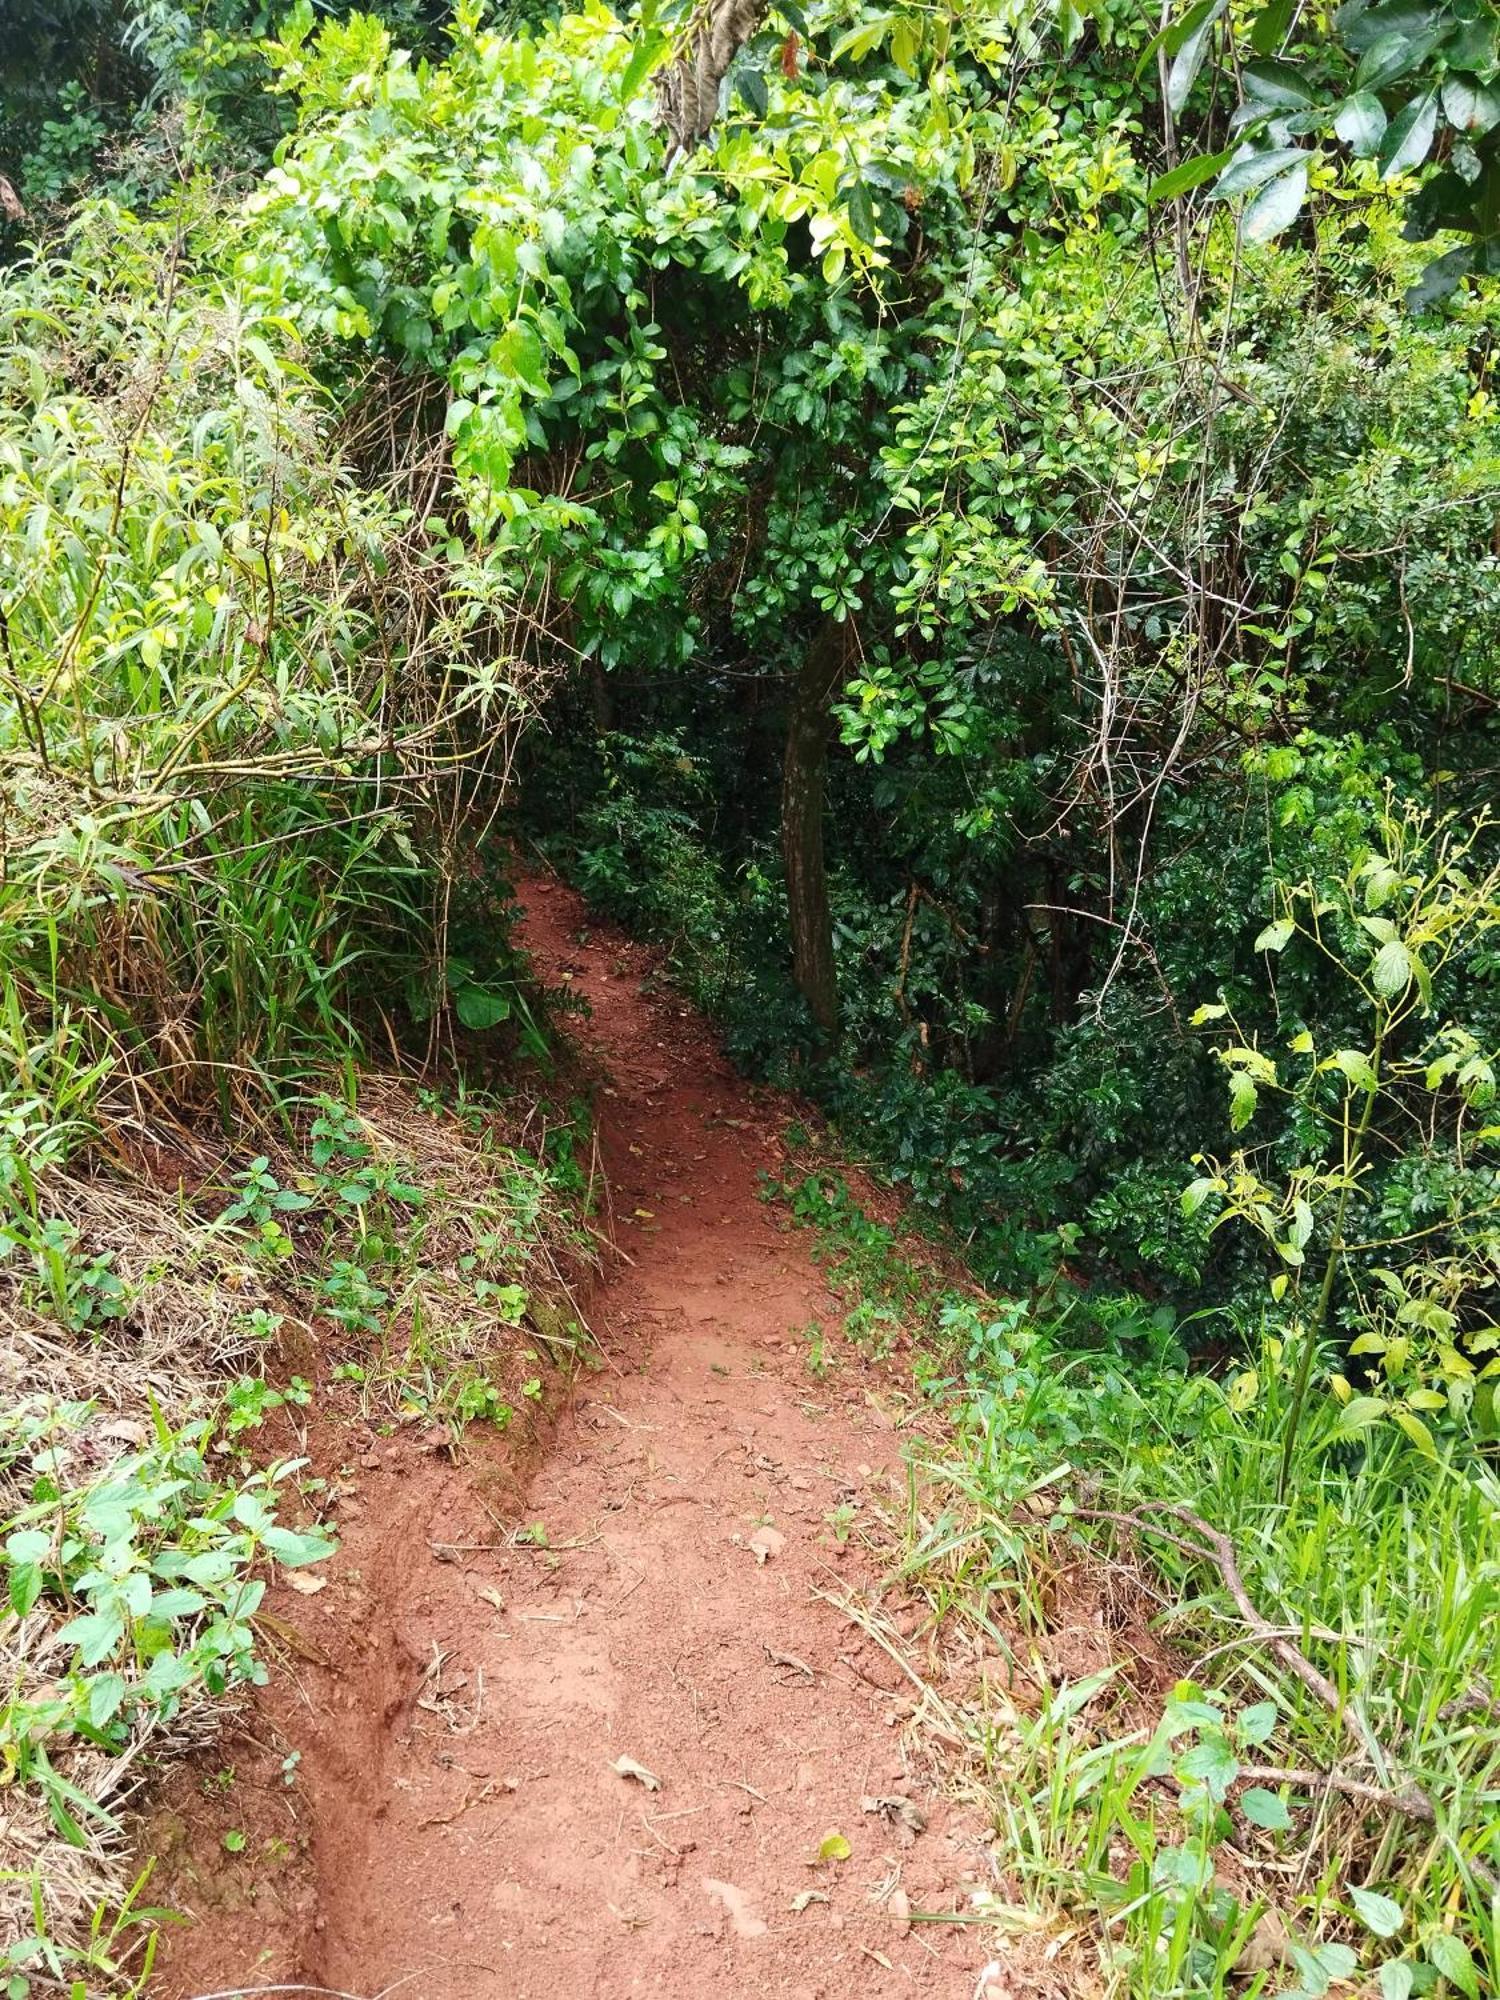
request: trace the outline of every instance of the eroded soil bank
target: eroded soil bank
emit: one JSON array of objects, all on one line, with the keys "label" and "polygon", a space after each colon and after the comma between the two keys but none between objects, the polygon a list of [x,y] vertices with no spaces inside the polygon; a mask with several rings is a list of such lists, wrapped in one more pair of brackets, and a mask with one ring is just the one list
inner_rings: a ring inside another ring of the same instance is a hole
[{"label": "eroded soil bank", "polygon": [[[922,1914],[957,1911],[989,1867],[977,1820],[948,1805],[900,1728],[914,1692],[900,1662],[862,1632],[835,1600],[879,1577],[848,1524],[898,1473],[900,1389],[880,1371],[847,1361],[825,1380],[808,1373],[805,1328],[832,1308],[804,1237],[787,1233],[758,1190],[789,1106],[739,1083],[698,1019],[653,978],[651,954],[596,924],[562,885],[537,877],[525,885],[525,940],[548,982],[568,981],[591,1005],[577,1035],[600,1073],[599,1122],[620,1250],[588,1304],[605,1365],[581,1379],[519,1508],[499,1504],[501,1443],[476,1443],[451,1465],[403,1437],[355,1439],[341,1550],[324,1590],[279,1602],[296,1640],[226,1756],[225,1796],[167,1822],[166,1889],[196,1920],[172,1940],[155,1988],[163,2000],[296,1980],[358,1996],[400,1991],[432,2000],[531,2000],[600,1995],[973,1993],[984,1932]],[[246,1834],[235,1854],[205,1861],[205,1816]],[[626,1758],[657,1782],[619,1773]]]}]

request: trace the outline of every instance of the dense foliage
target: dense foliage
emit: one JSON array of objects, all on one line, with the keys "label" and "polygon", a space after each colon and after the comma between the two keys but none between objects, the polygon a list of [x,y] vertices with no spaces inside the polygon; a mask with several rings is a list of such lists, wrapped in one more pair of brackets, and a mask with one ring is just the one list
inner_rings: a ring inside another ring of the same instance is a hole
[{"label": "dense foliage", "polygon": [[[664,135],[681,10],[255,7],[82,9],[123,66],[109,88],[82,76],[55,9],[21,16],[50,103],[0,164],[51,237],[0,279],[0,723],[6,855],[0,881],[0,1228],[26,1309],[73,1334],[127,1314],[60,1191],[81,1159],[121,1161],[146,1135],[213,1117],[244,1159],[225,1218],[273,1262],[299,1250],[280,1218],[315,1195],[275,1176],[263,1134],[307,1133],[309,1097],[386,1042],[431,1054],[498,1027],[542,1054],[492,894],[496,814],[541,840],[600,905],[660,938],[743,1064],[813,1095],[1013,1302],[933,1332],[963,1358],[954,1478],[988,1552],[1053,1462],[1139,1506],[1178,1505],[1256,1547],[1254,1578],[1289,1626],[1372,1619],[1363,1755],[1409,1754],[1440,1801],[1433,1856],[1392,1835],[1358,1852],[1422,1902],[1419,1945],[1372,1924],[1389,1997],[1494,1971],[1494,1835],[1480,1820],[1495,1731],[1457,1745],[1444,1720],[1493,1594],[1496,1333],[1500,846],[1489,809],[1500,698],[1500,405],[1493,388],[1494,8],[1293,8],[930,9],[835,0],[733,12],[722,93],[683,144]],[[1136,1994],[1223,1990],[1242,1912],[1202,1935],[1175,1914],[1222,1840],[1227,1777],[1142,1907],[1179,1930],[1123,1973]],[[311,1282],[344,1331],[384,1338],[401,1255],[360,1232]],[[1244,1761],[1245,1669],[1191,1720],[1207,1765]],[[89,1553],[77,1537],[50,1570],[27,1522],[9,1552],[24,1598]],[[1295,1969],[1310,1993],[1353,1971],[1332,1931]],[[466,1353],[446,1415],[494,1413]],[[1432,1674],[1425,1708],[1385,1668],[1411,1644]],[[1306,1578],[1364,1555],[1362,1605]],[[1203,1589],[1202,1551],[1163,1559],[1172,1589]],[[1412,1577],[1446,1559],[1439,1628]],[[159,1439],[198,1481],[199,1431]],[[204,1512],[263,1535],[225,1489]],[[57,1731],[88,1716],[85,1660]],[[1091,1820],[1095,1878],[1114,1822]]]}]

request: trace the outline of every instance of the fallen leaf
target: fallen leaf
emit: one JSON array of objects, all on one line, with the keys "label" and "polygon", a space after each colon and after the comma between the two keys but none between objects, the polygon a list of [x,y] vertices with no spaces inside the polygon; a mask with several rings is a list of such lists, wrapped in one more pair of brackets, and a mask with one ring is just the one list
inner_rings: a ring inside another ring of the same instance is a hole
[{"label": "fallen leaf", "polygon": [[748,1546],[761,1564],[779,1554],[785,1543],[785,1536],[770,1525],[763,1525],[756,1530],[749,1539]]},{"label": "fallen leaf", "polygon": [[820,1844],[816,1858],[818,1862],[836,1861],[841,1862],[850,1858],[852,1850],[849,1841],[837,1830],[832,1830],[825,1835]]},{"label": "fallen leaf", "polygon": [[477,1593],[480,1598],[498,1611],[505,1611],[505,1599],[499,1591],[491,1587],[480,1587]]},{"label": "fallen leaf", "polygon": [[753,1910],[745,1893],[731,1883],[711,1878],[703,1878],[702,1887],[708,1895],[721,1903],[729,1917],[732,1928],[740,1937],[753,1938],[765,1935],[769,1927]]},{"label": "fallen leaf", "polygon": [[622,1755],[609,1767],[621,1777],[634,1780],[650,1791],[661,1790],[661,1782],[658,1777],[628,1755]]},{"label": "fallen leaf", "polygon": [[904,1937],[909,1934],[911,1927],[911,1911],[909,1898],[905,1890],[899,1885],[891,1891],[887,1899],[886,1906],[900,1936]]},{"label": "fallen leaf", "polygon": [[826,1892],[815,1889],[809,1889],[798,1893],[793,1899],[791,1907],[794,1912],[800,1914],[812,1903],[816,1901],[827,1903],[830,1899]]},{"label": "fallen leaf", "polygon": [[288,1571],[283,1578],[290,1588],[303,1595],[313,1595],[323,1590],[327,1584],[327,1577],[308,1575],[300,1571]]},{"label": "fallen leaf", "polygon": [[911,1839],[925,1830],[926,1819],[920,1808],[906,1795],[864,1796],[861,1801],[862,1810],[866,1813],[883,1815]]},{"label": "fallen leaf", "polygon": [[654,1212],[644,1208],[639,1207],[633,1210],[633,1215],[637,1218],[644,1220],[650,1220],[655,1219]]}]

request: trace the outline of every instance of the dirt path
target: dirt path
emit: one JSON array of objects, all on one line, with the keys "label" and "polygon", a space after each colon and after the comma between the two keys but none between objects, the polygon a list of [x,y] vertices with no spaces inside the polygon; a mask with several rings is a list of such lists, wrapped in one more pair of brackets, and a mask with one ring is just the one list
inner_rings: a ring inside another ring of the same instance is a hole
[{"label": "dirt path", "polygon": [[[805,1326],[830,1312],[827,1291],[801,1237],[785,1233],[758,1194],[759,1170],[776,1163],[773,1115],[736,1080],[696,1018],[649,979],[649,955],[596,927],[581,946],[582,906],[559,884],[528,884],[524,938],[548,981],[569,980],[593,1008],[578,1034],[608,1077],[598,1108],[623,1259],[594,1295],[589,1315],[611,1365],[580,1383],[524,1502],[546,1545],[500,1547],[471,1465],[405,1464],[397,1440],[366,1454],[335,1585],[305,1606],[353,1659],[336,1673],[302,1659],[276,1703],[279,1733],[301,1753],[286,1809],[302,1864],[234,1910],[217,1907],[171,1953],[164,1997],[294,1977],[362,1996],[400,1988],[426,2000],[540,2000],[589,1995],[970,1995],[982,1950],[964,1925],[903,1922],[903,1909],[950,1909],[982,1864],[957,1818],[908,1766],[898,1722],[909,1690],[898,1665],[820,1594],[869,1577],[856,1541],[842,1547],[828,1516],[860,1506],[900,1462],[880,1378],[848,1363],[823,1383],[807,1372]],[[866,1811],[873,1798],[908,1799],[929,1824],[914,1838],[900,1805]],[[656,1790],[611,1769],[624,1756],[661,1779]],[[811,1865],[829,1834],[848,1841],[849,1857]]]}]

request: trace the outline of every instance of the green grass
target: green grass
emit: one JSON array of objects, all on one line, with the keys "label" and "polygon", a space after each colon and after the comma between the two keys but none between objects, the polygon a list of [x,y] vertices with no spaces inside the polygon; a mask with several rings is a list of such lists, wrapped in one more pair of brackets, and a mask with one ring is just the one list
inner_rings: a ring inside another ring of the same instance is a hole
[{"label": "green grass", "polygon": [[[1317,1995],[1372,1979],[1385,2000],[1433,1991],[1477,1997],[1500,1979],[1500,1643],[1500,1480],[1490,1459],[1454,1443],[1430,1458],[1383,1428],[1350,1437],[1325,1387],[1305,1418],[1284,1503],[1276,1492],[1296,1358],[1271,1339],[1226,1383],[1187,1370],[1149,1319],[1127,1311],[1082,1317],[945,1290],[826,1180],[791,1185],[794,1208],[823,1231],[830,1267],[853,1302],[898,1298],[928,1342],[925,1376],[939,1437],[914,1456],[899,1566],[951,1635],[972,1634],[1009,1659],[1029,1701],[980,1695],[960,1709],[975,1777],[994,1817],[997,1863],[1060,1928],[1082,1921],[1107,1992],[1127,2000],[1258,1992]],[[1120,1628],[1109,1660],[1090,1673],[1045,1668],[1048,1634],[1101,1611]],[[1154,1674],[1136,1666],[1130,1628],[1149,1623]],[[1219,1557],[1229,1550],[1244,1602]]]}]

